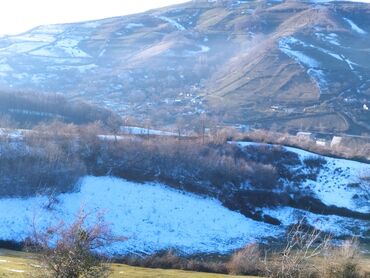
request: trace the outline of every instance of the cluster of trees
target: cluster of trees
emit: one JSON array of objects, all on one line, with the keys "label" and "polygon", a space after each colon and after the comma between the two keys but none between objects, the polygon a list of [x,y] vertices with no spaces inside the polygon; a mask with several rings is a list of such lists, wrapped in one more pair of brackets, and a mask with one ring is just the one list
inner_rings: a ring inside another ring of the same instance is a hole
[{"label": "cluster of trees", "polygon": [[[23,139],[15,144],[11,141],[2,141],[2,155],[0,159],[3,171],[2,176],[10,182],[14,181],[18,178],[17,185],[21,188],[27,185],[22,180],[28,181],[29,190],[15,190],[29,195],[32,191],[37,192],[39,188],[51,187],[63,191],[70,190],[77,177],[87,174],[100,175],[112,175],[134,180],[148,181],[155,180],[164,181],[175,186],[203,194],[219,194],[224,187],[229,191],[239,188],[242,183],[249,182],[257,186],[267,186],[272,187],[279,181],[274,167],[267,163],[262,163],[255,162],[243,155],[238,147],[224,143],[206,142],[202,139],[198,140],[194,139],[182,140],[172,137],[161,138],[131,137],[117,139],[115,136],[104,139],[100,135],[106,132],[99,123],[95,123],[82,126],[55,122],[48,124],[40,124],[31,131],[23,135]],[[4,192],[11,192],[13,187],[4,185]]]},{"label": "cluster of trees", "polygon": [[0,119],[1,127],[10,127],[18,126],[23,128],[32,127],[42,122],[54,120],[56,119],[67,123],[84,124],[94,122],[99,120],[106,124],[118,118],[112,111],[81,101],[71,101],[59,94],[32,93],[10,92],[0,92]]},{"label": "cluster of trees", "polygon": [[[19,142],[5,141],[1,144],[0,168],[1,196],[26,196],[40,193],[55,194],[73,190],[79,178],[88,175],[102,176],[111,175],[135,181],[159,181],[178,189],[218,199],[226,206],[256,220],[263,221],[273,224],[281,224],[278,220],[270,217],[256,210],[257,207],[284,205],[309,210],[316,213],[333,214],[364,219],[367,215],[333,207],[328,207],[319,200],[302,193],[299,186],[302,181],[316,178],[325,161],[315,158],[307,159],[302,162],[296,154],[279,147],[249,146],[242,149],[235,145],[230,144],[216,136],[214,141],[208,137],[192,138],[136,136],[98,136],[107,132],[99,123],[76,126],[77,125],[58,122],[47,124],[40,124],[23,136]],[[291,186],[287,189],[282,179],[289,180]]]},{"label": "cluster of trees", "polygon": [[69,224],[62,222],[49,227],[44,231],[37,230],[35,222],[33,226],[33,232],[26,242],[26,250],[35,253],[40,266],[33,277],[68,278],[78,278],[82,277],[91,278],[96,278],[109,277],[110,271],[109,262],[101,256],[101,252],[114,243],[126,240],[126,238],[116,237],[111,230],[110,225],[104,220],[104,214],[100,213],[94,215],[81,210],[74,221]]},{"label": "cluster of trees", "polygon": [[360,252],[357,240],[351,239],[338,243],[333,243],[330,237],[315,229],[304,227],[301,222],[294,225],[288,231],[283,243],[277,246],[264,246],[256,244],[247,245],[246,247],[234,253],[227,265],[228,271],[233,274],[243,275],[247,274],[275,278],[303,278],[307,277],[334,278],[363,278],[368,277],[369,273],[362,269],[360,263]]}]

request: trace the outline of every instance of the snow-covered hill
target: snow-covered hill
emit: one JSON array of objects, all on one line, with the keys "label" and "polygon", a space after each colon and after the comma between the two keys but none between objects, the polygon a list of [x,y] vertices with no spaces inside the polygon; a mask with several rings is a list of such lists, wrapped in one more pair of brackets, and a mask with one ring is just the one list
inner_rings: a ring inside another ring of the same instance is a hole
[{"label": "snow-covered hill", "polygon": [[[311,179],[306,180],[299,185],[299,190],[303,192],[305,191],[309,194],[322,201],[325,205],[334,206],[341,208],[347,208],[353,211],[366,213],[370,213],[370,200],[364,199],[364,191],[360,188],[361,178],[370,175],[370,165],[365,163],[343,159],[327,157],[319,155],[299,149],[290,147],[283,147],[289,151],[298,154],[301,160],[309,158],[324,158],[326,162],[321,170],[315,180]],[[243,147],[248,146],[271,146],[273,145],[247,142],[238,142],[239,145]],[[285,185],[290,185],[287,180]]]},{"label": "snow-covered hill", "polygon": [[[263,241],[270,237],[277,238],[283,235],[287,227],[304,219],[305,223],[339,237],[355,235],[364,238],[369,238],[370,220],[370,202],[359,186],[361,175],[370,173],[370,165],[341,159],[322,157],[327,161],[315,179],[306,179],[295,189],[303,195],[316,198],[324,204],[338,209],[343,208],[355,213],[361,213],[361,217],[345,217],[335,213],[314,212],[287,205],[281,206],[266,206],[254,208],[263,215],[277,219],[281,224],[277,226],[253,220],[237,212],[227,209],[219,201],[176,190],[160,183],[137,183],[111,177],[83,177],[76,192],[61,194],[54,200],[43,196],[24,198],[10,198],[0,199],[0,240],[8,240],[21,241],[31,234],[33,223],[39,230],[62,221],[68,223],[74,220],[80,210],[83,209],[93,215],[104,211],[107,222],[112,224],[114,234],[128,237],[127,241],[110,246],[107,251],[112,254],[122,254],[131,253],[150,254],[164,249],[173,248],[188,254],[204,252],[209,253],[224,253],[240,247],[250,242]],[[298,154],[301,160],[320,156],[302,150],[286,147],[289,151]],[[237,142],[242,147],[259,146],[262,144]],[[285,191],[281,187],[270,192]],[[290,182],[286,180],[286,188],[290,186]]]}]

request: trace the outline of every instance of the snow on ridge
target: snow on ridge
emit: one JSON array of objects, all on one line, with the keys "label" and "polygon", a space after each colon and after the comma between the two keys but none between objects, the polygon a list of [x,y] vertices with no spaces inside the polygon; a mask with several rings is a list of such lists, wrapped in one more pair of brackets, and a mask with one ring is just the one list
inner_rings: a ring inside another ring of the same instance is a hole
[{"label": "snow on ridge", "polygon": [[314,34],[316,35],[316,37],[324,41],[326,41],[336,46],[341,46],[341,45],[338,39],[338,35],[334,33],[325,34],[323,33],[318,32]]},{"label": "snow on ridge", "polygon": [[122,254],[133,252],[150,254],[157,251],[169,248],[175,248],[185,253],[212,252],[224,253],[241,247],[247,243],[252,242],[267,236],[276,236],[282,234],[282,229],[268,224],[254,221],[236,212],[232,212],[221,205],[219,201],[204,198],[165,187],[164,185],[151,183],[141,184],[110,177],[86,177],[82,180],[80,192],[63,194],[58,197],[59,202],[55,204],[52,212],[44,207],[48,202],[47,197],[34,197],[26,199],[0,199],[0,238],[4,240],[13,240],[20,241],[31,233],[30,223],[35,215],[36,225],[40,228],[45,228],[53,221],[64,220],[67,224],[71,221],[82,206],[88,212],[106,211],[105,217],[108,223],[112,223],[112,230],[116,235],[129,237],[127,241],[115,244],[106,250],[111,254]]},{"label": "snow on ridge", "polygon": [[129,23],[124,27],[127,29],[131,29],[144,27],[144,24],[140,23]]},{"label": "snow on ridge", "polygon": [[305,43],[293,37],[287,37],[279,40],[279,48],[281,51],[301,65],[308,68],[307,73],[317,85],[317,86],[321,93],[322,88],[327,88],[327,84],[324,72],[320,68],[320,63],[314,59],[306,55],[302,51],[293,50],[289,44],[296,44],[304,46],[308,46]]},{"label": "snow on ridge", "polygon": [[54,24],[56,25],[44,25],[37,27],[33,30],[31,30],[31,33],[35,33],[33,34],[40,33],[44,34],[57,35],[63,33],[66,29],[66,25],[58,24]]},{"label": "snow on ridge", "polygon": [[[286,42],[283,47],[282,51],[291,51],[288,53],[292,54],[294,52],[292,52],[289,44],[293,44],[305,47],[309,47],[316,50],[326,54],[329,55],[335,59],[340,61],[346,63],[352,71],[354,70],[354,66],[358,66],[359,65],[351,61],[343,55],[339,55],[321,47],[313,45],[314,44],[307,44],[304,42],[300,40],[293,37],[288,37],[287,39],[286,37]],[[327,85],[324,72],[322,70],[310,68],[307,73],[317,80],[319,80],[321,85]],[[330,33],[332,34],[327,35],[327,37],[335,38],[336,34]],[[317,35],[321,39],[323,34],[322,33],[321,36],[316,33],[316,37]],[[289,56],[293,59],[294,57]],[[332,43],[331,40],[330,43]]]},{"label": "snow on ridge", "polygon": [[343,18],[351,27],[353,31],[357,32],[358,34],[365,35],[368,33],[362,29],[351,20],[347,18]]},{"label": "snow on ridge", "polygon": [[298,40],[293,37],[288,37],[281,39],[279,42],[279,48],[280,50],[291,58],[295,60],[299,63],[311,68],[315,68],[319,66],[319,62],[318,62],[314,59],[304,54],[300,51],[293,50],[290,46],[290,44],[295,44],[300,41]]},{"label": "snow on ridge", "polygon": [[176,21],[170,18],[163,16],[156,16],[156,18],[160,19],[166,22],[167,22],[175,27],[180,31],[185,31],[186,29],[185,27]]}]

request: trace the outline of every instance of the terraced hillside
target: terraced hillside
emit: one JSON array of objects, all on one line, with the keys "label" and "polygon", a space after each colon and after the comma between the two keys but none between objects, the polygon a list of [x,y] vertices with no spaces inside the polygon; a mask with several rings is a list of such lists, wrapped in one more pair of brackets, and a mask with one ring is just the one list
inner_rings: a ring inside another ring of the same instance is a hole
[{"label": "terraced hillside", "polygon": [[80,98],[110,107],[126,116],[133,116],[140,120],[150,119],[157,125],[169,125],[179,119],[192,120],[204,112],[217,117],[227,124],[246,124],[254,126],[285,128],[292,130],[301,129],[359,134],[370,132],[370,26],[370,4],[336,1],[261,0],[231,1],[196,1],[140,14],[82,23],[60,25],[42,26],[20,35],[0,38],[0,88],[15,92],[19,91],[58,92],[73,98]]}]

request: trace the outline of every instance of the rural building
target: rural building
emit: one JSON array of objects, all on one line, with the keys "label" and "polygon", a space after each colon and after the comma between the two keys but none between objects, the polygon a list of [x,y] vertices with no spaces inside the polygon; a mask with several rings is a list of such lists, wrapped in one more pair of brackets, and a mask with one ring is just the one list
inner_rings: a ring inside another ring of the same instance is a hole
[{"label": "rural building", "polygon": [[314,140],[314,137],[312,133],[310,132],[299,132],[295,135],[301,140]]},{"label": "rural building", "polygon": [[342,137],[338,136],[334,136],[332,139],[330,146],[333,147],[338,146],[340,145],[342,141]]}]

